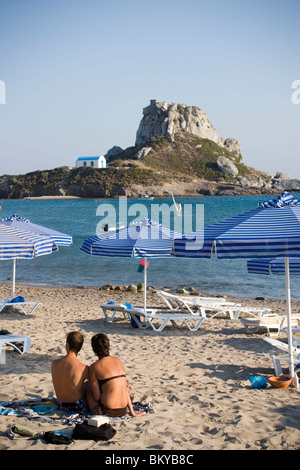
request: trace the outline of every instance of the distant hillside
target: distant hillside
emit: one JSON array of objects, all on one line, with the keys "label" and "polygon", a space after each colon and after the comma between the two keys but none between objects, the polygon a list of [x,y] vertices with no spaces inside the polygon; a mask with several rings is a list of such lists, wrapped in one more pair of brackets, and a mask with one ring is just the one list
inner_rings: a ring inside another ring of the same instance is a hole
[{"label": "distant hillside", "polygon": [[[217,163],[217,156],[223,156],[233,163],[237,167],[239,175],[251,174],[251,170],[241,163],[242,158],[240,154],[238,157],[231,152],[208,139],[204,139],[187,133],[175,134],[173,141],[163,137],[153,138],[147,143],[147,147],[139,145],[134,146],[115,154],[113,157],[109,158],[109,165],[123,167],[129,164],[150,169],[156,172],[164,172],[170,178],[181,179],[184,177],[189,179],[200,178],[212,180],[223,180],[227,178],[229,174],[223,173]],[[145,147],[148,151],[144,157],[139,157]]]},{"label": "distant hillside", "polygon": [[[252,194],[263,193],[267,194],[276,193],[282,189],[286,189],[286,185],[282,187],[280,180],[272,178],[241,163],[241,159],[214,142],[185,133],[184,135],[178,134],[172,142],[165,137],[152,138],[150,142],[151,150],[143,159],[136,159],[136,154],[142,149],[140,145],[128,148],[111,158],[106,169],[97,169],[89,167],[72,168],[62,167],[49,170],[31,172],[24,175],[6,175],[0,176],[0,199],[16,199],[30,197],[53,196],[74,196],[84,198],[108,198],[121,196],[136,197],[148,195],[159,196],[170,196],[171,190],[177,195]],[[237,176],[221,171],[217,161],[220,156],[224,157],[233,164],[238,171]]]},{"label": "distant hillside", "polygon": [[129,197],[152,196],[170,196],[171,191],[176,195],[207,195],[274,194],[286,190],[300,190],[300,181],[278,172],[274,177],[247,166],[243,163],[240,144],[236,139],[219,137],[214,127],[202,110],[193,106],[188,106],[151,100],[150,105],[143,110],[143,117],[138,128],[135,145],[124,150],[116,145],[105,154],[107,161],[107,169],[99,169],[88,167],[73,168],[63,167],[48,170],[31,172],[24,175],[0,175],[0,199],[16,199],[29,197],[70,196],[85,198],[109,198],[124,195]]},{"label": "distant hillside", "polygon": [[160,178],[156,176],[152,170],[145,170],[137,168],[119,169],[114,168],[96,169],[89,167],[85,167],[70,169],[66,167],[56,168],[57,169],[32,172],[24,175],[18,175],[14,176],[6,175],[0,177],[0,198],[18,199],[28,197],[55,196],[75,196],[85,198],[95,198],[116,197],[120,195],[125,195],[126,188],[130,188],[133,183],[140,184],[156,184]]}]

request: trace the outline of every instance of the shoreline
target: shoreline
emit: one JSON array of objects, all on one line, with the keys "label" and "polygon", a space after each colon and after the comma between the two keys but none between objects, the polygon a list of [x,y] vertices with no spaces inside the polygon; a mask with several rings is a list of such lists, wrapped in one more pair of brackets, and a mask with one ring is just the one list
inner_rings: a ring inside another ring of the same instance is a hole
[{"label": "shoreline", "polygon": [[[112,323],[106,323],[100,304],[113,300],[119,303],[127,301],[138,307],[143,304],[143,295],[126,292],[75,288],[22,286],[22,295],[29,301],[39,301],[43,303],[29,316],[14,312],[1,312],[1,329],[31,337],[32,342],[30,352],[22,355],[8,348],[6,355],[6,364],[1,364],[0,389],[0,400],[5,402],[55,397],[50,374],[51,361],[65,353],[65,338],[68,331],[79,330],[85,333],[85,342],[78,359],[89,365],[95,360],[90,344],[91,337],[97,332],[107,333],[111,342],[111,354],[119,357],[125,364],[127,380],[133,387],[135,401],[152,404],[154,413],[112,424],[117,432],[112,441],[100,442],[77,440],[69,445],[46,444],[44,440],[10,439],[6,434],[6,429],[14,424],[27,426],[41,432],[63,429],[64,425],[6,415],[0,416],[0,450],[108,450],[116,453],[123,450],[193,451],[206,450],[298,450],[300,446],[299,407],[299,389],[277,389],[269,386],[265,389],[253,389],[248,379],[250,375],[262,374],[267,378],[275,374],[269,354],[269,345],[262,340],[264,334],[247,334],[240,320],[231,320],[221,316],[204,322],[196,333],[185,328],[177,329],[167,326],[162,332],[132,328],[128,320],[120,316]],[[285,301],[255,301],[255,306],[269,307],[281,315],[285,315]],[[148,294],[148,307],[164,308],[162,300],[154,294]],[[0,285],[0,298],[8,298],[11,292],[11,284]],[[253,305],[254,301],[241,299],[242,306]],[[300,310],[300,302],[293,301],[293,308]],[[283,363],[284,373],[287,365]]]},{"label": "shoreline", "polygon": [[[203,194],[196,191],[193,191],[189,193],[185,192],[182,194],[181,192],[172,189],[174,185],[169,185],[175,197],[186,198],[197,198],[202,199],[206,197],[235,197],[256,196],[269,197],[271,198],[280,194],[285,190],[283,188],[270,191],[260,191],[254,188],[248,188],[240,192],[231,192],[226,190],[210,194]],[[68,195],[45,195],[43,196],[29,196],[18,198],[1,198],[1,201],[36,200],[94,200],[101,199],[105,200],[110,199],[118,199],[119,195],[106,197],[94,196],[89,196],[85,197]],[[143,199],[147,200],[166,199],[171,199],[172,197],[171,193],[166,195],[166,191],[162,192],[154,193],[150,191],[150,194],[146,186],[143,193],[129,194],[125,194],[121,196],[133,200]],[[299,189],[290,189],[289,192],[294,193],[299,191]]]},{"label": "shoreline", "polygon": [[[32,196],[28,196],[21,199],[28,200],[37,200],[56,199],[58,200],[63,199],[84,199],[76,196],[38,196],[36,197]],[[8,200],[10,199],[5,199]]]},{"label": "shoreline", "polygon": [[[177,290],[183,288],[188,292],[180,295],[190,295],[192,299],[193,297],[201,299],[201,297],[217,297],[226,299],[228,301],[234,301],[238,303],[249,302],[255,303],[264,302],[286,302],[285,293],[282,293],[282,298],[277,298],[257,296],[258,297],[244,296],[239,295],[239,296],[225,294],[220,294],[212,292],[203,294],[196,292],[189,291],[189,286],[182,286],[182,285],[175,287],[166,287],[158,288],[154,287],[147,290],[147,296],[152,294],[152,292],[163,290],[167,291],[175,295]],[[125,289],[125,286],[116,285],[114,289],[105,288],[107,285],[97,286],[63,284],[34,283],[28,283],[16,282],[16,290],[29,288],[38,289],[52,289],[63,290],[67,289],[72,290],[90,290],[96,292],[107,294],[112,296],[117,295],[125,296],[128,294],[136,293],[131,290]],[[0,287],[8,288],[12,289],[12,288],[7,281],[0,281]],[[300,314],[300,300],[291,298],[292,304],[298,305],[298,309]],[[135,295],[143,297],[143,291],[138,291]]]}]

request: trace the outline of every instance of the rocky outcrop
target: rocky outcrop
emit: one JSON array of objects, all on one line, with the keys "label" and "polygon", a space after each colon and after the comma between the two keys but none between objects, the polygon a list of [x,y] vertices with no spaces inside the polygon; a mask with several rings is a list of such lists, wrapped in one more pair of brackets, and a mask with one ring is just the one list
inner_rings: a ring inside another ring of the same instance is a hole
[{"label": "rocky outcrop", "polygon": [[147,147],[142,147],[141,149],[137,151],[135,158],[135,159],[139,160],[144,159],[147,155],[152,149],[153,148],[149,147],[145,146]]},{"label": "rocky outcrop", "polygon": [[280,172],[277,172],[275,176],[272,179],[272,184],[274,188],[280,188],[284,187],[287,190],[300,190],[300,180],[295,179],[291,178],[288,174]]},{"label": "rocky outcrop", "polygon": [[123,150],[122,148],[118,146],[114,146],[106,153],[105,157],[107,161],[108,161],[119,155],[119,154],[123,152]]},{"label": "rocky outcrop", "polygon": [[152,100],[149,106],[143,110],[143,117],[138,128],[135,145],[124,150],[116,145],[105,154],[108,164],[106,169],[99,169],[88,167],[73,168],[65,167],[33,172],[23,175],[0,175],[0,199],[16,199],[38,197],[70,197],[93,198],[110,198],[122,196],[135,197],[148,196],[169,197],[172,191],[175,196],[202,195],[232,195],[277,194],[284,191],[300,191],[300,180],[293,179],[287,174],[278,172],[273,176],[246,166],[242,162],[239,142],[232,138],[220,138],[204,112],[197,107],[181,105],[176,103],[169,104]]},{"label": "rocky outcrop", "polygon": [[203,110],[195,106],[188,106],[176,103],[169,104],[165,102],[158,102],[152,99],[149,106],[143,109],[143,116],[136,134],[136,145],[146,144],[154,137],[166,137],[172,139],[177,132],[187,132],[202,138],[208,139],[227,149],[238,157],[241,152],[239,141],[232,138],[220,138],[217,133],[214,127]]},{"label": "rocky outcrop", "polygon": [[219,169],[221,172],[230,176],[237,176],[239,172],[237,168],[233,162],[230,159],[223,156],[218,156],[216,160],[217,165]]}]

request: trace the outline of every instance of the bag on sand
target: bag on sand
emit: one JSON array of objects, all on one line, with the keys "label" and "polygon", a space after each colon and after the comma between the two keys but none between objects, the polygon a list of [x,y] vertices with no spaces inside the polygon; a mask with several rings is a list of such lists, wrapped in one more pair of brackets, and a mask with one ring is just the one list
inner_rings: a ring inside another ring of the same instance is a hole
[{"label": "bag on sand", "polygon": [[106,423],[98,427],[91,426],[84,423],[81,424],[77,423],[73,431],[72,437],[73,439],[92,440],[98,441],[99,440],[107,441],[110,439],[116,434],[116,430],[108,423]]},{"label": "bag on sand", "polygon": [[54,432],[50,431],[44,433],[43,438],[47,443],[54,444],[63,444],[67,445],[72,443],[73,441],[72,437]]},{"label": "bag on sand", "polygon": [[258,375],[254,375],[256,376],[249,376],[248,379],[251,383],[252,388],[266,388],[268,385],[266,380],[264,376]]}]

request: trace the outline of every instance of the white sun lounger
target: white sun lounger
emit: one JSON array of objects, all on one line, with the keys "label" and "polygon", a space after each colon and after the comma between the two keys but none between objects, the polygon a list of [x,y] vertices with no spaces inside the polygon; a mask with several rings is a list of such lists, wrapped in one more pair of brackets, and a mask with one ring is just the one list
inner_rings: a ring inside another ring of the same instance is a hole
[{"label": "white sun lounger", "polygon": [[[29,352],[31,344],[31,338],[25,336],[12,334],[6,334],[4,335],[0,335],[0,363],[3,363],[3,352],[4,354],[3,346],[6,345],[12,346],[18,352],[23,355],[24,353]],[[20,348],[18,343],[23,343],[23,345],[22,349]]]},{"label": "white sun lounger", "polygon": [[[300,346],[300,342],[292,336],[293,346]],[[300,328],[298,327],[294,327],[296,328],[292,328],[292,333],[300,333]],[[281,332],[286,334],[288,337],[288,330],[287,328],[283,328],[281,331]],[[297,317],[298,319],[298,315],[296,315]]]},{"label": "white sun lounger", "polygon": [[[281,360],[285,360],[289,361],[289,351],[288,344],[284,342],[274,338],[264,337],[263,340],[277,349],[269,350],[269,354],[272,360],[274,368],[275,375],[278,376],[282,375]],[[293,342],[294,344],[292,348],[293,358],[294,356],[295,368],[300,362],[300,344],[295,344],[298,342]],[[296,369],[299,373],[300,369]]]},{"label": "white sun lounger", "polygon": [[19,309],[26,315],[31,315],[36,308],[43,303],[39,302],[32,302],[28,301],[20,302],[11,302],[11,299],[6,299],[4,300],[0,300],[0,313],[2,313],[5,309],[9,308],[10,309]]},{"label": "white sun lounger", "polygon": [[200,315],[206,318],[212,319],[214,317],[218,315],[227,315],[232,319],[237,318],[241,310],[241,305],[236,303],[227,301],[220,298],[201,297],[185,296],[178,295],[167,293],[163,291],[158,291],[156,294],[163,299],[167,306],[173,311],[182,311],[186,310],[190,313],[196,315]]},{"label": "white sun lounger", "polygon": [[177,295],[162,291],[158,291],[156,294],[163,299],[167,306],[172,310],[187,310],[191,313],[195,314],[199,314],[210,319],[211,319],[218,315],[227,315],[231,319],[238,319],[241,313],[255,317],[259,317],[272,312],[271,309],[267,308],[249,307],[244,307],[240,304],[224,300],[222,298],[212,297],[198,297]]},{"label": "white sun lounger", "polygon": [[263,308],[257,307],[248,307],[240,306],[242,307],[238,307],[234,313],[234,317],[232,317],[236,319],[239,318],[241,313],[252,316],[252,317],[259,318],[266,315],[270,315],[271,314],[276,316],[278,314],[273,313],[271,309],[270,308],[262,307]]},{"label": "white sun lounger", "polygon": [[[125,309],[125,311],[135,322],[139,328],[144,329],[150,326],[154,329],[153,330],[161,332],[169,322],[170,322],[173,327],[181,328],[185,326],[191,331],[197,331],[205,319],[204,317],[197,315],[186,313],[176,313],[172,312],[166,313],[157,313],[157,309],[147,309],[146,312],[141,308],[132,308],[130,309]],[[141,317],[143,317],[143,321],[141,321]]]},{"label": "white sun lounger", "polygon": [[127,318],[127,314],[124,311],[126,307],[122,304],[112,303],[107,303],[103,304],[99,304],[102,309],[106,320],[106,322],[110,323],[114,320],[117,313],[119,312],[123,314],[124,318]]},{"label": "white sun lounger", "polygon": [[223,305],[230,306],[234,306],[235,303],[227,301],[221,298],[213,297],[201,297],[189,295],[186,296],[177,294],[172,294],[168,292],[163,291],[157,291],[156,295],[163,299],[166,304],[171,310],[175,310],[182,309],[182,307],[187,308],[190,306],[202,304],[204,305],[211,304]]},{"label": "white sun lounger", "polygon": [[[266,314],[258,318],[253,319],[251,318],[240,319],[245,328],[248,333],[257,333],[262,331],[266,331],[269,336],[278,336],[280,332],[287,324],[287,320],[286,316],[283,316],[274,313],[270,314]],[[299,323],[300,316],[292,316],[291,321],[292,319],[292,327],[298,327]]]}]

